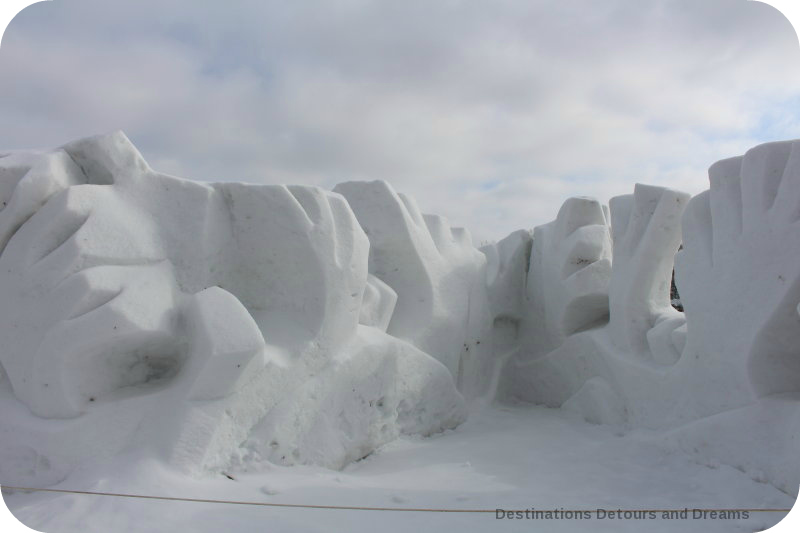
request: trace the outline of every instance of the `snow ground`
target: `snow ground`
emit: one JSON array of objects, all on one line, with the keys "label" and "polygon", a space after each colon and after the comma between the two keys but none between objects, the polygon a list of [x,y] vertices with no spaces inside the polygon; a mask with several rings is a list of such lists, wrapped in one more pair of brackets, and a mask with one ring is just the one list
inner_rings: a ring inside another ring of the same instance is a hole
[{"label": "snow ground", "polygon": [[[456,429],[428,438],[403,438],[382,447],[377,452],[339,472],[311,466],[281,467],[244,458],[238,471],[229,472],[234,478],[188,479],[151,458],[120,457],[78,472],[55,488],[261,502],[354,506],[471,509],[670,509],[791,508],[795,502],[792,497],[727,465],[697,463],[692,457],[659,444],[658,433],[639,430],[626,433],[616,427],[591,425],[565,411],[525,405],[491,405],[473,409],[468,421]],[[494,513],[471,514],[302,509],[127,499],[99,496],[15,492],[3,494],[9,509],[27,526],[50,533],[113,531],[123,533],[165,531],[228,532],[372,532],[445,531],[451,528],[460,532],[573,531],[645,532],[656,531],[752,532],[768,528],[780,521],[786,513],[753,513],[747,520],[598,520],[497,520]]]}]

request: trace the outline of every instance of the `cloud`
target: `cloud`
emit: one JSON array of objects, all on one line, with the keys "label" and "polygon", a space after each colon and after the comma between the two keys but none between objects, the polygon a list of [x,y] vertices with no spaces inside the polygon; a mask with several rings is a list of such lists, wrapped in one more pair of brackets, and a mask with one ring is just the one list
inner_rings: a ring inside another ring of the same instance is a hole
[{"label": "cloud", "polygon": [[594,195],[605,201],[612,195],[630,193],[637,180],[697,192],[706,187],[705,169],[717,159],[741,153],[758,142],[799,136],[800,50],[790,24],[770,6],[741,0],[530,0],[483,2],[386,2],[358,1],[197,3],[189,0],[125,2],[59,0],[30,7],[11,24],[0,48],[0,116],[0,147],[54,146],[77,137],[120,128],[125,130],[156,169],[196,179],[311,184],[329,188],[342,180],[382,178],[415,197],[425,211],[446,215],[454,224],[467,226],[478,240],[498,238],[516,229],[548,222],[569,195]]}]

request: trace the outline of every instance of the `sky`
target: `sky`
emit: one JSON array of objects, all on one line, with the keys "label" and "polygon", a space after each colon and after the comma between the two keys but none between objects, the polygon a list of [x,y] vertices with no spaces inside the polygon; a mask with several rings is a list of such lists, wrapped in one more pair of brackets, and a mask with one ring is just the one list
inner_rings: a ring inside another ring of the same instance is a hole
[{"label": "sky", "polygon": [[410,0],[398,1],[339,0],[198,2],[194,0],[54,0],[29,6],[11,22],[0,45],[0,149],[53,148],[77,138],[123,129],[155,170],[201,181],[308,184],[330,189],[341,181],[385,179],[397,190],[415,197],[423,212],[445,215],[453,225],[468,227],[476,244],[551,221],[569,196],[593,196],[606,203],[612,196],[631,193],[636,182],[672,187],[695,194],[707,188],[707,168],[716,160],[741,154],[758,143],[800,137],[800,47],[793,26],[772,6],[744,0]]}]

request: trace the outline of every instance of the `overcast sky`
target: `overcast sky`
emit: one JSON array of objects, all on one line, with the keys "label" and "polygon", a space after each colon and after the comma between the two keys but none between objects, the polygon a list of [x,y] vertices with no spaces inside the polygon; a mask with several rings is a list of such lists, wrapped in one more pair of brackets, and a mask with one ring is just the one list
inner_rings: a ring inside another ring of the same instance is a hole
[{"label": "overcast sky", "polygon": [[707,188],[707,167],[717,159],[737,155],[759,142],[800,137],[800,48],[793,28],[779,12],[764,4],[742,0],[516,0],[328,1],[57,0],[28,7],[10,24],[0,47],[0,148],[54,147],[76,138],[117,129],[124,130],[156,170],[198,180],[309,184],[330,188],[340,181],[382,179],[416,198],[424,212],[441,214],[472,232],[477,242],[550,221],[567,196],[588,195],[602,199],[631,192],[635,182],[665,185],[695,193]]}]

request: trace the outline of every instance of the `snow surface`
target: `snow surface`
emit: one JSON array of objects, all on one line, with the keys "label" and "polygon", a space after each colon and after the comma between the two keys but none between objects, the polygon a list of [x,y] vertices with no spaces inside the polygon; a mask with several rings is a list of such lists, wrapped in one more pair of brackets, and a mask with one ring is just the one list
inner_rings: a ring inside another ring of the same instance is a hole
[{"label": "snow surface", "polygon": [[[627,433],[617,427],[591,425],[557,410],[527,406],[478,407],[460,427],[428,439],[404,437],[384,446],[370,456],[339,471],[310,466],[246,465],[228,472],[235,480],[219,475],[198,480],[187,478],[151,459],[143,465],[124,456],[75,473],[65,486],[78,490],[176,495],[193,498],[282,503],[318,503],[348,506],[445,508],[457,509],[559,509],[732,508],[737,507],[790,508],[795,499],[751,475],[717,461],[701,461],[662,442],[660,434],[639,430]],[[497,520],[494,514],[454,514],[271,508],[195,503],[130,500],[105,497],[16,492],[3,497],[23,523],[40,530],[56,533],[106,531],[124,533],[160,531],[323,532],[491,531],[720,532],[752,532],[773,526],[785,513],[755,514],[745,520],[547,520]]]},{"label": "snow surface", "polygon": [[[311,187],[195,183],[154,172],[121,132],[73,142],[47,155],[0,158],[11,186],[3,188],[7,204],[0,213],[16,226],[0,257],[0,295],[6,319],[1,322],[3,383],[22,404],[8,401],[13,412],[3,430],[5,449],[21,447],[47,459],[50,469],[41,480],[57,482],[78,464],[134,446],[151,448],[172,464],[197,473],[226,467],[250,436],[269,432],[270,456],[285,464],[310,462],[338,468],[406,431],[427,434],[458,425],[465,417],[465,405],[446,369],[434,358],[376,328],[358,325],[365,320],[381,328],[392,313],[392,290],[367,276],[369,241],[342,196]],[[7,471],[17,457],[0,462],[0,471],[6,484],[35,479]],[[366,290],[370,296],[364,313],[361,301]]]},{"label": "snow surface", "polygon": [[460,391],[470,399],[487,394],[493,369],[487,288],[485,282],[486,256],[472,246],[470,234],[461,228],[454,228],[442,217],[422,214],[413,199],[394,191],[388,183],[382,181],[341,183],[333,189],[345,197],[369,239],[369,272],[396,291],[397,302],[386,332],[396,337],[409,341],[444,364],[455,378]]},{"label": "snow surface", "polygon": [[[569,198],[553,222],[476,249],[466,229],[452,228],[444,217],[422,214],[416,202],[382,181],[341,183],[332,192],[313,187],[194,182],[154,172],[122,132],[79,140],[49,152],[14,152],[0,158],[0,482],[9,485],[296,503],[415,507],[551,508],[790,507],[800,482],[800,306],[800,142],[769,143],[710,167],[710,190],[693,197],[667,188],[642,185],[604,205],[591,198]],[[241,508],[229,511],[197,504],[107,500],[96,497],[17,493],[4,495],[19,518],[46,531],[146,530],[157,525],[141,515],[169,508],[160,529],[257,529],[268,516],[270,530],[373,530],[376,518],[341,511]],[[453,525],[477,531],[501,525],[492,516],[407,514],[386,516],[380,530],[435,529]],[[780,516],[758,514],[739,524],[702,521],[703,531],[751,531],[776,523]],[[675,311],[669,301],[672,267],[686,313]],[[592,527],[632,531],[641,525],[594,521]],[[657,522],[654,530],[686,530],[679,522]],[[575,530],[575,524],[547,522],[548,530]]]},{"label": "snow surface", "polygon": [[[539,324],[536,334],[524,336],[503,371],[499,393],[501,398],[516,398],[581,413],[588,421],[660,429],[679,436],[672,441],[685,450],[725,457],[727,463],[758,472],[783,490],[797,495],[800,467],[795,459],[800,441],[796,420],[800,409],[798,369],[800,362],[800,319],[796,303],[800,298],[798,199],[800,195],[800,142],[770,143],[753,148],[743,156],[719,162],[709,170],[711,189],[689,200],[687,195],[664,188],[637,185],[633,194],[612,199],[610,206],[612,259],[610,273],[591,277],[596,294],[608,293],[608,321],[567,336],[557,326],[563,323],[563,306],[569,303],[571,277],[560,279],[557,272],[563,262],[552,246],[586,248],[584,271],[607,272],[608,246],[598,208],[587,202],[572,228],[589,219],[593,233],[556,233],[557,239],[547,238],[560,221],[535,231],[528,283],[528,320]],[[673,310],[668,299],[673,259],[682,241],[683,245],[674,262],[675,276],[686,314]],[[569,213],[569,200],[559,217]]]}]

